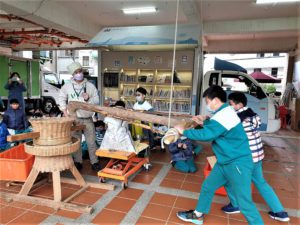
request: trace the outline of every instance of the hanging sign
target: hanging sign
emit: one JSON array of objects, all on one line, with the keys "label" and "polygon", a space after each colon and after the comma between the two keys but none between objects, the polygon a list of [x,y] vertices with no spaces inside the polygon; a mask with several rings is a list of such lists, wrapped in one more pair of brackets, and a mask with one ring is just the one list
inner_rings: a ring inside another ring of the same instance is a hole
[{"label": "hanging sign", "polygon": [[[159,25],[157,26],[143,26],[121,27],[111,27],[102,29],[88,44],[90,46],[102,46],[125,45],[162,45],[173,44],[174,42],[175,25]],[[200,37],[200,25],[178,25],[177,36],[177,44],[190,44],[197,45]]]}]

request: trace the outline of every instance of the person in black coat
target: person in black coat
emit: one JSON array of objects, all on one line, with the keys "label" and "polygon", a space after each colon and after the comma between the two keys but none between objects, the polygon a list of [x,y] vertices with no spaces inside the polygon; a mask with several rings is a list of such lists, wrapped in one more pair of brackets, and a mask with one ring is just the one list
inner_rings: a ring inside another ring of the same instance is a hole
[{"label": "person in black coat", "polygon": [[10,106],[8,110],[6,110],[3,116],[3,121],[6,125],[12,135],[15,134],[24,133],[28,127],[28,122],[24,111],[20,106],[19,101],[16,99],[11,99],[10,102]]},{"label": "person in black coat", "polygon": [[[9,103],[11,99],[17,99],[19,103],[20,107],[25,113],[25,104],[23,94],[23,92],[27,91],[27,90],[18,72],[13,72],[10,76],[8,80],[8,81],[4,87],[4,88],[8,90],[8,99]],[[10,108],[9,106],[8,108]]]}]

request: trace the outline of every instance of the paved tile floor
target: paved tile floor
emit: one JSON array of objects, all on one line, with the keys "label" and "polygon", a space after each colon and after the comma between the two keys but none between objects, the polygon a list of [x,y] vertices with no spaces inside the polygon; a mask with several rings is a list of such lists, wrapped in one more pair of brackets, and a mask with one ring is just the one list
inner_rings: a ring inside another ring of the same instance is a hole
[{"label": "paved tile floor", "polygon": [[[204,151],[195,159],[199,170],[193,174],[185,174],[177,172],[169,165],[169,154],[158,150],[151,153],[151,162],[153,166],[150,171],[141,171],[131,178],[128,189],[123,190],[119,182],[112,182],[117,185],[114,191],[108,191],[94,188],[90,188],[72,200],[72,203],[83,205],[92,205],[95,210],[93,214],[83,214],[62,210],[56,211],[48,207],[19,202],[8,202],[0,198],[0,224],[125,224],[153,224],[164,224],[173,225],[184,224],[176,216],[176,212],[180,210],[193,209],[196,204],[201,186],[204,179],[203,171],[206,161],[206,157],[212,154],[209,144],[201,143],[204,147]],[[263,139],[266,156],[264,160],[264,174],[267,180],[277,193],[284,206],[291,216],[291,221],[287,223],[276,222],[267,216],[268,208],[256,189],[253,190],[253,198],[261,214],[266,225],[281,224],[300,224],[300,143],[300,132],[288,130],[281,130],[275,134],[269,135],[264,135]],[[226,197],[215,195],[210,214],[205,217],[205,225],[240,225],[247,224],[242,215],[226,215],[219,209],[228,201]],[[30,195],[46,198],[53,198],[52,184],[44,184],[43,186],[31,191]],[[96,174],[90,167],[89,162],[85,161],[82,173],[86,180],[98,182]],[[77,185],[62,184],[62,194],[64,199],[78,189]],[[1,191],[16,193],[20,190],[21,186],[13,186],[7,187],[5,181],[0,181],[0,187]]]}]

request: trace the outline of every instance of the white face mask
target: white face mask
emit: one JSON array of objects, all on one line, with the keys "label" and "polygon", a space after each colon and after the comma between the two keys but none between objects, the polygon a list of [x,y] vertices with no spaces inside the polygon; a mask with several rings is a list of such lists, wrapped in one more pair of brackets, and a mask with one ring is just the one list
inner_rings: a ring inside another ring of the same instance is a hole
[{"label": "white face mask", "polygon": [[[208,103],[206,106],[207,111],[210,113],[215,113],[215,110],[212,109]],[[211,103],[213,100],[210,102]]]},{"label": "white face mask", "polygon": [[142,96],[136,96],[136,101],[138,102],[142,102]]},{"label": "white face mask", "polygon": [[16,76],[15,76],[10,79],[13,81],[18,81],[20,79]]},{"label": "white face mask", "polygon": [[209,105],[206,105],[206,108],[209,113],[214,113],[215,111],[216,110],[212,110]]},{"label": "white face mask", "polygon": [[77,73],[73,75],[74,80],[79,81],[83,80],[83,73],[81,72],[82,73]]}]

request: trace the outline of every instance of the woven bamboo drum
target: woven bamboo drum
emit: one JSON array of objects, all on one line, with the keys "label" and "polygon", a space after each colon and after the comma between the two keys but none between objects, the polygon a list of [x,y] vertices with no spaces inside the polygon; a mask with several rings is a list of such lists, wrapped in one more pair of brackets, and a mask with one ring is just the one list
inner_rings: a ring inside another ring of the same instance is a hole
[{"label": "woven bamboo drum", "polygon": [[71,141],[71,127],[74,121],[74,119],[65,117],[60,117],[62,118],[45,118],[31,119],[30,122],[32,125],[34,132],[38,132],[40,133],[40,137],[33,140],[34,145],[44,145],[46,146],[61,145],[72,142]]},{"label": "woven bamboo drum", "polygon": [[66,143],[66,144],[49,146],[41,145],[34,145],[33,142],[29,142],[25,143],[25,152],[31,154],[31,155],[47,157],[54,156],[69,155],[77,151],[80,147],[80,141],[78,138],[74,138],[74,136],[71,141],[71,142]]}]

